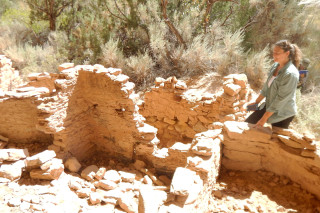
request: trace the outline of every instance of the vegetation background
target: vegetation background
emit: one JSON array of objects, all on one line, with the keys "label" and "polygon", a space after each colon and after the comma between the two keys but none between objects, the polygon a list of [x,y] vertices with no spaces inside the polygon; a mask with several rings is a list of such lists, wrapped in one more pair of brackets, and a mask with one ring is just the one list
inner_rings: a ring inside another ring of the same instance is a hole
[{"label": "vegetation background", "polygon": [[319,88],[320,82],[320,27],[319,0],[170,0],[24,0],[0,0],[0,54],[6,54],[13,62],[15,68],[19,70],[24,77],[33,72],[57,72],[58,65],[65,62],[73,62],[77,64],[101,64],[107,67],[117,67],[122,69],[136,85],[136,90],[143,90],[153,82],[156,76],[168,77],[174,75],[178,77],[187,79],[200,75],[213,72],[219,75],[226,75],[230,73],[244,73],[248,76],[250,85],[257,90],[261,87],[272,61],[270,48],[273,43],[281,39],[287,39],[301,47],[305,57],[311,60],[307,85],[304,91],[297,91],[299,112],[293,124],[294,128],[301,132],[309,131],[320,137],[320,92]]}]

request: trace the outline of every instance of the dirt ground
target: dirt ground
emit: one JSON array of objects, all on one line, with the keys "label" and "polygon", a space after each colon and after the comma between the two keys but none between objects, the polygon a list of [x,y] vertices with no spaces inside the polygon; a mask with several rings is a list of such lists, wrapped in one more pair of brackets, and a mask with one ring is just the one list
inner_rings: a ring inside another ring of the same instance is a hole
[{"label": "dirt ground", "polygon": [[320,212],[320,201],[314,196],[286,177],[280,176],[268,171],[249,172],[233,171],[222,169],[221,170],[220,176],[212,191],[212,197],[210,205],[211,211],[216,212],[294,212],[313,213]]}]

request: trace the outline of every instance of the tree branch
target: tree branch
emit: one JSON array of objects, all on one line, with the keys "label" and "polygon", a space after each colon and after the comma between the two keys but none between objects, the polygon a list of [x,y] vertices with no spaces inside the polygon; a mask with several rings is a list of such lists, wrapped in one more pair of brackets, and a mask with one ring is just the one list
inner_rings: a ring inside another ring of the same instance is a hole
[{"label": "tree branch", "polygon": [[127,17],[120,9],[116,1],[117,0],[114,0],[115,6],[116,4],[117,9],[127,21],[128,20],[130,19],[128,18]]},{"label": "tree branch", "polygon": [[70,5],[72,2],[66,2],[66,3],[61,6],[61,7],[57,9],[57,16],[56,14],[57,17],[60,16],[60,15],[66,7]]},{"label": "tree branch", "polygon": [[[238,2],[235,0],[207,0],[207,4],[205,13],[203,17],[203,26],[205,34],[207,31],[207,26],[209,22],[209,18],[208,17],[211,11],[214,4],[214,3],[219,2],[232,2],[237,4]],[[229,13],[228,18],[230,15]],[[226,21],[225,19],[224,23]]]},{"label": "tree branch", "polygon": [[111,12],[111,11],[107,5],[105,5],[109,13],[113,16],[124,21],[127,21],[121,17],[118,16]]},{"label": "tree branch", "polygon": [[168,1],[166,0],[161,0],[162,12],[165,23],[167,24],[170,30],[177,38],[180,44],[184,46],[185,49],[186,47],[186,45],[183,39],[178,30],[177,30],[169,19],[167,15],[167,7]]},{"label": "tree branch", "polygon": [[233,9],[232,5],[231,7],[230,5],[230,12],[229,13],[223,22],[220,26],[224,26],[224,25],[229,18],[233,12],[232,8]]}]

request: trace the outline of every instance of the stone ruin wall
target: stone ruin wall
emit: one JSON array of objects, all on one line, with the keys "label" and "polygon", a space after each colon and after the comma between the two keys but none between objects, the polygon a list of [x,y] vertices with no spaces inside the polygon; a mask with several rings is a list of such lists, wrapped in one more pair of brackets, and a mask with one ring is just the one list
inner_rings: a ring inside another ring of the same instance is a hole
[{"label": "stone ruin wall", "polygon": [[3,55],[0,55],[0,94],[4,92],[12,90],[22,84],[22,80],[19,75],[19,71],[15,70],[12,66],[12,61]]},{"label": "stone ruin wall", "polygon": [[[223,91],[219,94],[199,94],[195,91],[188,89],[184,82],[178,80],[173,77],[166,79],[157,78],[155,85],[150,92],[146,92],[143,103],[139,103],[137,95],[133,92],[134,84],[128,81],[128,77],[122,74],[120,69],[106,68],[100,65],[74,66],[70,63],[60,65],[58,74],[39,73],[30,75],[28,83],[15,90],[3,93],[0,97],[0,135],[15,143],[48,142],[52,144],[47,148],[54,150],[59,158],[64,160],[71,156],[75,156],[80,160],[90,157],[96,151],[103,151],[108,156],[120,158],[131,161],[139,159],[149,163],[160,172],[172,174],[189,172],[199,175],[204,182],[210,177],[217,178],[221,164],[229,169],[248,171],[256,171],[260,169],[271,171],[279,175],[285,175],[320,198],[320,174],[319,147],[316,140],[312,136],[299,134],[291,130],[279,130],[275,134],[266,127],[258,131],[243,121],[246,114],[244,106],[252,97],[252,92],[249,86],[245,75],[230,75],[224,78]],[[171,189],[175,194],[180,195],[185,190],[182,185],[180,190]]]},{"label": "stone ruin wall", "polygon": [[[16,142],[27,143],[35,141],[42,142],[50,140],[50,135],[47,135],[37,129],[35,125],[37,121],[37,105],[39,104],[38,99],[34,97],[31,93],[24,93],[24,89],[17,89],[23,82],[19,75],[19,71],[17,71],[12,67],[12,63],[10,59],[6,58],[4,55],[0,55],[0,112],[1,118],[0,126],[1,132],[5,134],[12,142]],[[46,92],[49,89],[43,88]],[[25,94],[23,99],[21,94]],[[41,92],[39,90],[39,95]]]}]

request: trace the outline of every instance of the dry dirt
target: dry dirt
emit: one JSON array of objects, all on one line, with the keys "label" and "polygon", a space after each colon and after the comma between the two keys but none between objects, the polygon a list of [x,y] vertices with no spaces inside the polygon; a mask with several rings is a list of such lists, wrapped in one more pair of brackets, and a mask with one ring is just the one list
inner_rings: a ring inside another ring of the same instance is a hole
[{"label": "dry dirt", "polygon": [[[271,172],[265,171],[249,172],[233,171],[221,169],[220,176],[212,192],[212,197],[211,204],[217,212],[241,212],[245,211],[252,212],[304,212],[313,213],[320,212],[320,201],[314,196],[305,190],[301,189],[299,185],[284,177],[279,176]],[[224,209],[227,211],[222,211]]]}]

